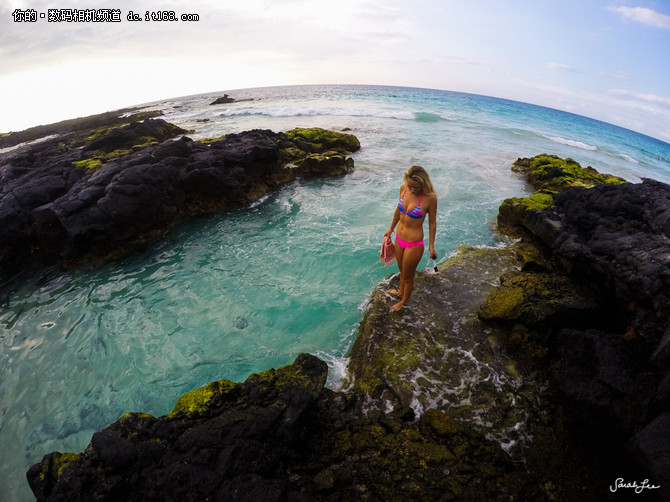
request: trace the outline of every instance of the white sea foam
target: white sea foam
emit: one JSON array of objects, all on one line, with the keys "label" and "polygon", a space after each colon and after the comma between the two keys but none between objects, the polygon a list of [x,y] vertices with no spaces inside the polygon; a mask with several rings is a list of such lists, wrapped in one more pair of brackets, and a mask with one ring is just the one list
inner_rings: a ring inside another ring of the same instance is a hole
[{"label": "white sea foam", "polygon": [[262,197],[261,198],[254,202],[248,207],[250,208],[254,208],[259,206],[268,200],[270,196],[268,195]]},{"label": "white sea foam", "polygon": [[580,141],[568,139],[558,136],[545,136],[546,138],[559,144],[590,151],[597,151],[598,149],[597,147]]},{"label": "white sea foam", "polygon": [[622,153],[619,154],[619,156],[628,162],[635,164],[639,164],[639,161],[626,154]]},{"label": "white sea foam", "polygon": [[349,357],[338,357],[323,351],[316,351],[315,355],[327,363],[329,369],[328,372],[327,386],[333,390],[344,391],[348,390],[342,387],[346,380],[349,361]]},{"label": "white sea foam", "polygon": [[10,147],[0,148],[0,154],[7,153],[16,150],[25,146],[28,146],[36,144],[55,138],[59,137],[58,133],[53,135],[50,135],[30,141],[24,142]]},{"label": "white sea foam", "polygon": [[353,109],[329,107],[280,106],[273,107],[257,107],[229,108],[217,114],[222,117],[251,116],[256,115],[274,117],[293,117],[328,116],[369,117],[405,120],[415,120],[415,114],[413,113],[400,110],[366,109]]}]

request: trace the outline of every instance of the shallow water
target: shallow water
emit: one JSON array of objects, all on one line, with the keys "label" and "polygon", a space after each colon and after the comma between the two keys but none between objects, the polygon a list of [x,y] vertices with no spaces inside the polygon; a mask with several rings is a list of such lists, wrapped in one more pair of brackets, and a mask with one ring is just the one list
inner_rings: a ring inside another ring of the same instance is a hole
[{"label": "shallow water", "polygon": [[330,386],[336,386],[371,290],[392,271],[378,262],[380,239],[390,223],[403,171],[412,164],[425,165],[432,177],[439,197],[437,251],[444,258],[460,244],[491,245],[497,242],[491,230],[501,200],[522,195],[529,189],[509,168],[516,157],[553,153],[634,181],[649,176],[670,183],[670,145],[607,124],[526,104],[441,91],[367,86],[313,86],[225,91],[241,101],[227,105],[208,106],[221,92],[151,104],[165,110],[167,120],[194,131],[191,138],[212,137],[253,128],[284,130],[299,127],[349,128],[361,141],[362,150],[353,155],[357,170],[348,176],[326,180],[300,180],[282,188],[253,207],[185,222],[170,234],[129,257],[98,268],[24,276],[0,289],[0,372],[0,491],[10,500],[32,500],[24,472],[49,451],[83,451],[92,434],[131,410],[160,415],[170,411],[179,394],[216,379],[244,380],[250,373],[288,364],[301,352],[312,352],[330,363]]}]

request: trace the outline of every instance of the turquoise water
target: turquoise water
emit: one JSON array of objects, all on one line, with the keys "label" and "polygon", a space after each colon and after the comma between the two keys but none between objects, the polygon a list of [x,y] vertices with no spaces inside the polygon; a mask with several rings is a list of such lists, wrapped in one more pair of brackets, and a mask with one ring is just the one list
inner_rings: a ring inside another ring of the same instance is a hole
[{"label": "turquoise water", "polygon": [[194,132],[192,138],[209,137],[255,128],[282,130],[300,127],[350,128],[363,146],[354,156],[357,170],[344,177],[326,180],[301,180],[284,187],[252,207],[185,222],[172,233],[127,258],[98,268],[20,277],[0,289],[0,491],[9,500],[32,500],[24,472],[49,451],[83,451],[93,433],[129,411],[143,411],[156,415],[167,414],[180,394],[216,379],[244,380],[250,373],[288,364],[301,352],[312,352],[327,361],[331,367],[329,385],[336,387],[371,290],[392,271],[378,262],[380,238],[391,222],[403,171],[412,164],[421,164],[430,172],[439,196],[437,250],[443,259],[460,244],[497,245],[492,229],[501,200],[529,192],[523,180],[509,170],[515,158],[551,152],[635,181],[647,176],[670,183],[670,144],[583,117],[529,105],[472,95],[418,89],[363,86],[310,86],[225,91],[240,101],[227,105],[208,106],[220,93],[176,99],[147,105],[165,110],[166,119]]}]

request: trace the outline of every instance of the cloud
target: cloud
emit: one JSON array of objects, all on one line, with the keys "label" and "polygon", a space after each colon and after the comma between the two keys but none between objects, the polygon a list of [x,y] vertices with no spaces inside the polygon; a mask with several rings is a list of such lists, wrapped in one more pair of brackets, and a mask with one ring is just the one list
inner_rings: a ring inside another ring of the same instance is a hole
[{"label": "cloud", "polygon": [[545,68],[552,71],[564,71],[573,72],[575,71],[571,66],[564,64],[552,62],[544,65]]},{"label": "cloud", "polygon": [[640,7],[610,7],[610,10],[617,12],[624,16],[624,17],[640,23],[659,28],[670,29],[670,16],[659,13],[651,9]]},{"label": "cloud", "polygon": [[542,65],[543,68],[550,71],[565,72],[593,75],[610,79],[624,80],[628,81],[633,79],[634,75],[628,72],[618,70],[612,71],[605,71],[601,70],[597,71],[584,71],[562,63],[551,62]]},{"label": "cloud", "polygon": [[633,99],[649,103],[670,107],[670,98],[659,96],[652,94],[646,94],[638,93],[622,89],[614,89],[609,91],[609,94],[626,98]]},{"label": "cloud", "polygon": [[635,78],[633,74],[628,72],[622,71],[612,71],[611,72],[605,71],[598,71],[594,73],[596,76],[603,77],[611,79],[624,80],[628,80],[626,81],[632,80]]}]

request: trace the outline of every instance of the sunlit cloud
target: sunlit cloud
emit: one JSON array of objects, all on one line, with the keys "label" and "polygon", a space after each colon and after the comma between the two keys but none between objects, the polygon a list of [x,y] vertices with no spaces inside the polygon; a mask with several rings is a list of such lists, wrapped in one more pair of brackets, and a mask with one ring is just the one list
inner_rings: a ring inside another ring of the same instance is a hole
[{"label": "sunlit cloud", "polygon": [[670,29],[670,16],[654,11],[654,10],[642,7],[627,7],[621,6],[619,7],[610,7],[611,10],[619,13],[624,17],[640,23],[659,28]]}]

